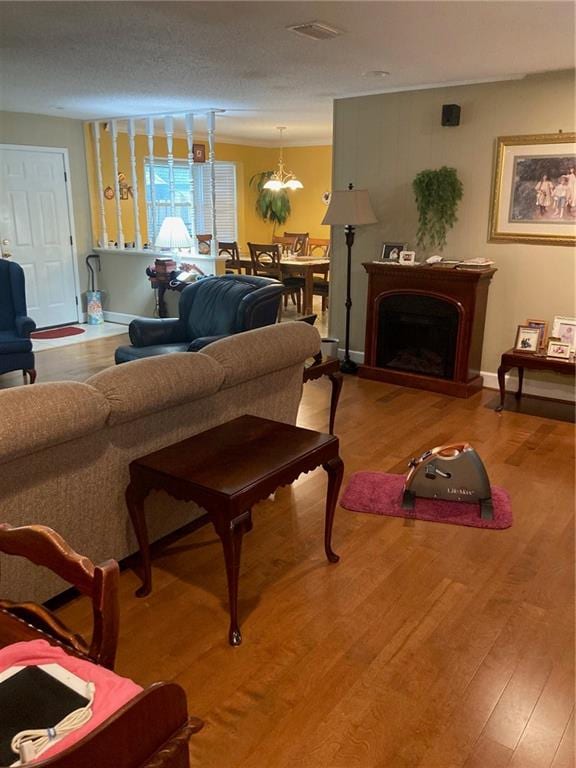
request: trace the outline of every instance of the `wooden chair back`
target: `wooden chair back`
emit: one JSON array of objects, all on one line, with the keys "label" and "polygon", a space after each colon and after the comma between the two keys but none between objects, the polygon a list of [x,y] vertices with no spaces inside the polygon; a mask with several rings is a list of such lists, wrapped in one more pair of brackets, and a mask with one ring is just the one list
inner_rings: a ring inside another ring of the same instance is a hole
[{"label": "wooden chair back", "polygon": [[272,240],[273,244],[279,245],[281,253],[284,256],[293,254],[296,243],[296,239],[292,237],[280,236],[273,236]]},{"label": "wooden chair back", "polygon": [[83,594],[91,598],[93,613],[93,632],[90,644],[67,628],[54,614],[44,607],[35,603],[14,603],[9,600],[0,599],[0,608],[21,619],[98,664],[113,669],[117,646],[119,618],[118,589],[119,569],[116,560],[109,560],[96,567],[88,558],[77,554],[59,534],[47,527],[38,525],[14,527],[4,523],[0,525],[0,552],[25,558],[34,564],[46,567],[75,587]]},{"label": "wooden chair back", "polygon": [[228,242],[218,241],[218,252],[220,256],[227,256],[228,260],[225,267],[241,270],[242,266],[240,262],[240,258],[238,245],[236,241]]},{"label": "wooden chair back", "polygon": [[260,244],[248,243],[250,254],[253,275],[271,277],[282,280],[281,259],[281,252],[279,244]]},{"label": "wooden chair back", "polygon": [[294,241],[293,252],[295,256],[307,256],[309,236],[309,233],[294,233],[284,232],[284,237],[293,238]]},{"label": "wooden chair back", "polygon": [[311,258],[330,258],[331,250],[331,244],[329,239],[319,238],[309,238],[308,243],[308,256]]},{"label": "wooden chair back", "polygon": [[209,254],[211,250],[212,234],[197,234],[198,248],[198,252],[201,254]]}]

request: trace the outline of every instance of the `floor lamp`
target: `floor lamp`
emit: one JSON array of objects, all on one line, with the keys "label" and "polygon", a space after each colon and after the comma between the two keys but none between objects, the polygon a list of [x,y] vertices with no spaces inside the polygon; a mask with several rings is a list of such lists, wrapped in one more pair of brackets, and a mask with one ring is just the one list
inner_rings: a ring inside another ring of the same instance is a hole
[{"label": "floor lamp", "polygon": [[376,223],[377,219],[372,209],[367,190],[354,189],[350,182],[347,190],[336,191],[332,192],[328,209],[322,223],[334,226],[345,225],[345,234],[347,249],[347,267],[346,300],[345,354],[341,366],[341,371],[345,373],[357,373],[357,364],[350,359],[349,351],[350,335],[350,311],[352,306],[351,295],[351,254],[355,236],[355,226]]}]

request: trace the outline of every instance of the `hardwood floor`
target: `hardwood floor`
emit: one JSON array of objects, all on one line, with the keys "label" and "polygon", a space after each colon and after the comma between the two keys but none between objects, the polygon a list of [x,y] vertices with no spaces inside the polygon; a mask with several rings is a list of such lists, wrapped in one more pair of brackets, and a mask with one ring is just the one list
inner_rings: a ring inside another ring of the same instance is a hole
[{"label": "hardwood floor", "polygon": [[[216,535],[208,526],[178,541],[154,559],[154,592],[145,600],[132,596],[139,580],[128,569],[121,576],[121,629],[117,671],[145,685],[157,680],[175,680],[187,689],[190,712],[204,718],[207,726],[191,742],[192,765],[204,768],[571,768],[574,764],[574,536],[574,429],[572,424],[513,412],[495,413],[486,403],[494,403],[495,393],[486,390],[467,401],[350,377],[345,380],[336,423],[347,475],[356,470],[405,471],[407,460],[425,449],[448,441],[469,440],[484,458],[492,483],[505,486],[512,495],[514,523],[507,531],[482,530],[336,511],[333,544],[342,561],[330,566],[323,557],[322,532],[325,473],[318,469],[254,508],[254,530],[245,537],[240,584],[240,612],[244,641],[240,648],[228,647],[226,588],[222,554]],[[106,365],[121,337],[38,354],[40,379],[81,378]],[[325,430],[328,420],[329,384],[321,380],[305,385],[299,420],[300,425]],[[78,599],[60,610],[62,618],[83,630],[89,624],[88,602]]]}]

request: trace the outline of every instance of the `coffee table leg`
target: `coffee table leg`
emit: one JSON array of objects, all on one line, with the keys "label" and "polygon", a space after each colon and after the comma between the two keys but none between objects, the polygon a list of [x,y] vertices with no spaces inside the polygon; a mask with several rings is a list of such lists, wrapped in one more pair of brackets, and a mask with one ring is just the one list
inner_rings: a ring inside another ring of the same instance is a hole
[{"label": "coffee table leg", "polygon": [[136,482],[131,481],[126,490],[125,497],[130,516],[139,545],[143,573],[142,576],[142,586],[136,590],[136,596],[141,597],[148,595],[151,591],[152,584],[151,579],[151,562],[148,535],[146,521],[144,511],[144,502],[147,495],[147,490],[142,489]]},{"label": "coffee table leg", "polygon": [[335,509],[343,476],[344,464],[339,456],[322,465],[328,475],[328,484],[326,504],[325,525],[325,535],[324,539],[325,551],[328,560],[333,563],[338,562],[340,558],[332,549],[331,542],[332,531]]},{"label": "coffee table leg", "polygon": [[336,411],[343,383],[343,373],[337,372],[328,375],[332,385],[332,390],[330,408],[329,431],[330,434],[334,434],[334,426]]},{"label": "coffee table leg", "polygon": [[242,539],[244,532],[252,529],[251,512],[249,511],[231,521],[226,516],[220,517],[215,515],[214,526],[223,546],[227,577],[229,601],[230,621],[228,638],[231,646],[238,646],[243,642],[238,621],[238,588]]}]

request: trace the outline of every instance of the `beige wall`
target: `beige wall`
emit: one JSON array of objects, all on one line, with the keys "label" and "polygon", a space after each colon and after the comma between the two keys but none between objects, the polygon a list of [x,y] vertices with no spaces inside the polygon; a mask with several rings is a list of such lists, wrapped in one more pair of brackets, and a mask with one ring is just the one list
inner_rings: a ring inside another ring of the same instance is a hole
[{"label": "beige wall", "polygon": [[85,258],[91,252],[92,242],[91,222],[83,125],[82,121],[46,116],[20,113],[0,112],[0,143],[20,145],[64,148],[68,149],[70,169],[73,211],[75,223],[75,239],[78,261],[81,290],[83,294],[88,289],[88,282]]},{"label": "beige wall", "polygon": [[[552,320],[554,314],[575,315],[575,253],[570,247],[488,243],[488,225],[495,141],[498,136],[574,131],[574,74],[565,72],[513,81],[346,99],[335,101],[333,178],[335,189],[343,189],[351,181],[359,188],[368,188],[378,224],[358,229],[353,253],[351,350],[364,350],[367,276],[360,263],[376,259],[383,241],[405,241],[415,247],[417,215],[410,183],[420,170],[448,165],[456,168],[465,190],[459,209],[457,224],[449,234],[444,256],[455,258],[487,257],[494,260],[498,269],[490,290],[482,364],[483,371],[496,371],[501,353],[513,344],[516,326],[530,317]],[[342,228],[334,231],[335,252],[331,274],[333,292],[330,309],[331,334],[344,339],[345,246]],[[440,126],[441,104],[456,103],[462,106],[461,126],[448,128]]]}]

